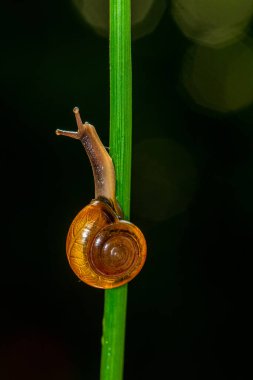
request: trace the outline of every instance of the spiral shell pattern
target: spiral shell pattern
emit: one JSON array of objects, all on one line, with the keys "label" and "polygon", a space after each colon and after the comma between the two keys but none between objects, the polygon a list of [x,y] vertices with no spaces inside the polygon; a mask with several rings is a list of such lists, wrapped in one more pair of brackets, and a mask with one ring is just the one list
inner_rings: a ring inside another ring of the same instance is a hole
[{"label": "spiral shell pattern", "polygon": [[72,223],[68,233],[66,247],[68,260],[71,267],[80,280],[94,287],[106,289],[120,286],[128,282],[138,274],[144,265],[146,257],[146,241],[141,231],[134,224],[120,219],[109,205],[99,200],[94,200],[87,206],[81,210]]}]

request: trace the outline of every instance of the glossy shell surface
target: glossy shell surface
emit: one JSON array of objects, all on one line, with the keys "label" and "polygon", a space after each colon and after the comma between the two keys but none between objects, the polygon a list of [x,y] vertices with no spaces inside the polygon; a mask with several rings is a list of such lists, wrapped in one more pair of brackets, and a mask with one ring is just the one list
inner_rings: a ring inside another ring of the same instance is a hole
[{"label": "glossy shell surface", "polygon": [[68,260],[71,267],[80,280],[94,287],[108,289],[120,286],[128,282],[138,274],[144,265],[146,257],[146,241],[141,231],[136,226],[129,222],[120,219],[109,205],[99,200],[94,200],[87,206],[80,211],[73,221],[68,232],[66,247]]}]

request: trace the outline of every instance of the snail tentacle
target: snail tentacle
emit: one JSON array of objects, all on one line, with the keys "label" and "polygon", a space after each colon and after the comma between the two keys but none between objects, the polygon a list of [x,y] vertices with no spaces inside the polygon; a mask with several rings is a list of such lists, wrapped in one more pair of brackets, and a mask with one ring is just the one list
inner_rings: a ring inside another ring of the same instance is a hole
[{"label": "snail tentacle", "polygon": [[102,197],[108,198],[113,202],[113,206],[116,211],[120,214],[120,210],[117,203],[115,193],[115,175],[114,166],[111,158],[101,141],[93,125],[87,122],[83,123],[80,115],[78,107],[75,107],[73,111],[75,115],[78,131],[76,132],[68,131],[57,129],[55,134],[69,137],[80,140],[85,149],[91,164],[94,178],[95,192],[95,198]]}]

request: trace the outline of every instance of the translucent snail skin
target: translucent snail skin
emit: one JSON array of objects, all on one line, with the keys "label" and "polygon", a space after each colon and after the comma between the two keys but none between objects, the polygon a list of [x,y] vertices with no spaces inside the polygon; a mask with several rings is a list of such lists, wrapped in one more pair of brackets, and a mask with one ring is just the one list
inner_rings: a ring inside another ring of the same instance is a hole
[{"label": "translucent snail skin", "polygon": [[91,286],[106,289],[118,287],[132,280],[140,271],[145,263],[147,247],[145,239],[142,233],[138,227],[131,223],[122,219],[122,212],[115,195],[115,173],[112,160],[102,143],[94,127],[87,122],[83,124],[79,113],[79,109],[75,106],[74,111],[78,128],[77,132],[64,131],[57,129],[55,134],[71,137],[80,140],[83,145],[88,156],[92,167],[95,186],[95,197],[88,206],[84,207],[78,214],[73,221],[68,232],[66,245],[67,257],[71,267],[79,279]]}]

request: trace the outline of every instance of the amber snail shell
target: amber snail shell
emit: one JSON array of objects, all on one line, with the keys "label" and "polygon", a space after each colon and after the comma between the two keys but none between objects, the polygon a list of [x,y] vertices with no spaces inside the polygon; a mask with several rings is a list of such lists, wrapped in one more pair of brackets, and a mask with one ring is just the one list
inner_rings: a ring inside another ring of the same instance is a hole
[{"label": "amber snail shell", "polygon": [[111,207],[101,200],[93,200],[91,203],[80,211],[72,223],[68,232],[66,248],[68,260],[72,269],[79,278],[84,282],[92,286],[100,288],[113,288],[124,284],[128,282],[138,274],[144,264],[146,256],[146,243],[142,232],[134,225],[128,221],[120,220]]},{"label": "amber snail shell", "polygon": [[82,209],[74,219],[69,229],[66,244],[67,257],[71,268],[80,280],[94,287],[106,289],[118,287],[132,280],[140,271],[145,263],[147,250],[146,243],[144,236],[138,227],[131,223],[122,219],[122,214],[121,209],[116,200],[115,195],[115,178],[114,167],[111,159],[100,140],[93,126],[87,123],[83,124],[81,120],[78,108],[74,108],[74,112],[76,116],[78,128],[78,132],[72,132],[57,130],[57,134],[64,135],[80,139],[87,153],[91,163],[93,171],[95,184],[95,193],[96,199],[92,200],[90,204]]}]

